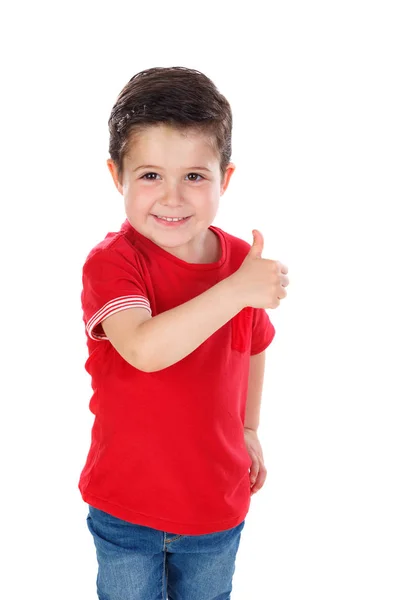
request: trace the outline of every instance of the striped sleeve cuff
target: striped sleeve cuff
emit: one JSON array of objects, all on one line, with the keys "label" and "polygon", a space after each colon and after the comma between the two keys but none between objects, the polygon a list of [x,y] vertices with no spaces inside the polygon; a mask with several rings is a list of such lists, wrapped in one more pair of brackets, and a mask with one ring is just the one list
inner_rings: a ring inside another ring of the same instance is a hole
[{"label": "striped sleeve cuff", "polygon": [[122,296],[111,301],[106,304],[90,318],[86,326],[86,332],[91,339],[97,341],[109,339],[104,333],[96,333],[94,330],[105,318],[125,309],[137,307],[141,308],[145,308],[151,313],[151,309],[150,304],[147,298],[140,296]]}]

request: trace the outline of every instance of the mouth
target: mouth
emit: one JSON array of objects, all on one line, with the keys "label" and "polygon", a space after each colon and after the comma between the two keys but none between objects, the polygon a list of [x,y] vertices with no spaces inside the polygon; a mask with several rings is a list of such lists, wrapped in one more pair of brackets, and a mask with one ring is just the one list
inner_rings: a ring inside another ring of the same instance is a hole
[{"label": "mouth", "polygon": [[191,216],[185,217],[177,221],[169,221],[165,219],[166,218],[162,219],[159,218],[155,215],[151,215],[157,223],[161,224],[162,226],[169,227],[179,227],[187,223],[191,218]]}]

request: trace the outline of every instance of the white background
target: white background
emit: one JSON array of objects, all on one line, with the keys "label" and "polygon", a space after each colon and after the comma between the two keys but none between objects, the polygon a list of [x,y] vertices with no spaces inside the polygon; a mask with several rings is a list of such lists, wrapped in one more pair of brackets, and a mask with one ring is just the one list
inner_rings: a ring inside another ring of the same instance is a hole
[{"label": "white background", "polygon": [[1,124],[1,192],[2,344],[1,411],[3,594],[8,600],[35,597],[45,600],[95,600],[96,556],[86,522],[87,508],[76,486],[88,452],[93,415],[89,412],[90,380],[83,367],[87,352],[80,304],[81,268],[88,251],[110,231],[118,230],[125,217],[122,200],[107,169],[109,113],[120,90],[136,72],[155,66],[184,66],[204,71],[230,101],[234,116],[232,161],[237,165],[214,224],[251,243],[251,229],[258,228],[265,238],[263,257],[287,263],[290,281],[287,298],[269,314],[278,334],[267,352],[260,430],[268,475],[264,487],[253,497],[237,558],[232,600],[400,599],[399,444],[399,219],[400,112],[398,3],[385,1],[285,1],[273,2],[140,3],[134,2],[20,2],[3,9],[0,36],[2,63]]}]

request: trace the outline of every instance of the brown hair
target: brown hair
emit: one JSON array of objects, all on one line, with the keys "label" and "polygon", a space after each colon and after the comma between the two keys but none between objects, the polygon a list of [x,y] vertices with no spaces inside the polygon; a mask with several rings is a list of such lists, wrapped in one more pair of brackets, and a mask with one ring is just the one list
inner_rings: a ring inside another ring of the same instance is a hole
[{"label": "brown hair", "polygon": [[231,156],[232,114],[230,104],[207,76],[196,70],[183,67],[155,67],[138,73],[131,78],[120,93],[112,109],[108,123],[110,135],[109,148],[110,156],[117,168],[119,181],[122,177],[123,162],[135,134],[143,131],[146,127],[161,123],[165,123],[180,130],[192,130],[209,136],[210,144],[219,155],[221,176],[223,177]]}]

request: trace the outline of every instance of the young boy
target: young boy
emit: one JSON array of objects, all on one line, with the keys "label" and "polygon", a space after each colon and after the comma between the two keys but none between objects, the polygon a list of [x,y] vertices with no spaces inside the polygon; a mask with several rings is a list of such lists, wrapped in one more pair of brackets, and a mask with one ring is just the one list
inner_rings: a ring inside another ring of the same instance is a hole
[{"label": "young boy", "polygon": [[108,167],[118,191],[124,196],[126,218],[119,232],[110,233],[90,251],[83,267],[82,303],[89,355],[85,367],[92,378],[93,393],[89,407],[95,416],[90,449],[78,484],[83,499],[89,506],[87,523],[94,540],[98,559],[97,594],[103,600],[150,600],[172,598],[187,600],[229,600],[237,550],[252,494],[262,487],[267,476],[257,432],[264,370],[264,352],[276,333],[264,308],[276,308],[286,295],[287,268],[277,261],[262,259],[263,237],[254,229],[254,246],[211,225],[235,167],[230,161],[232,117],[229,103],[205,75],[195,70],[178,67],[149,69],[134,76],[118,96],[109,120],[110,138]]}]

